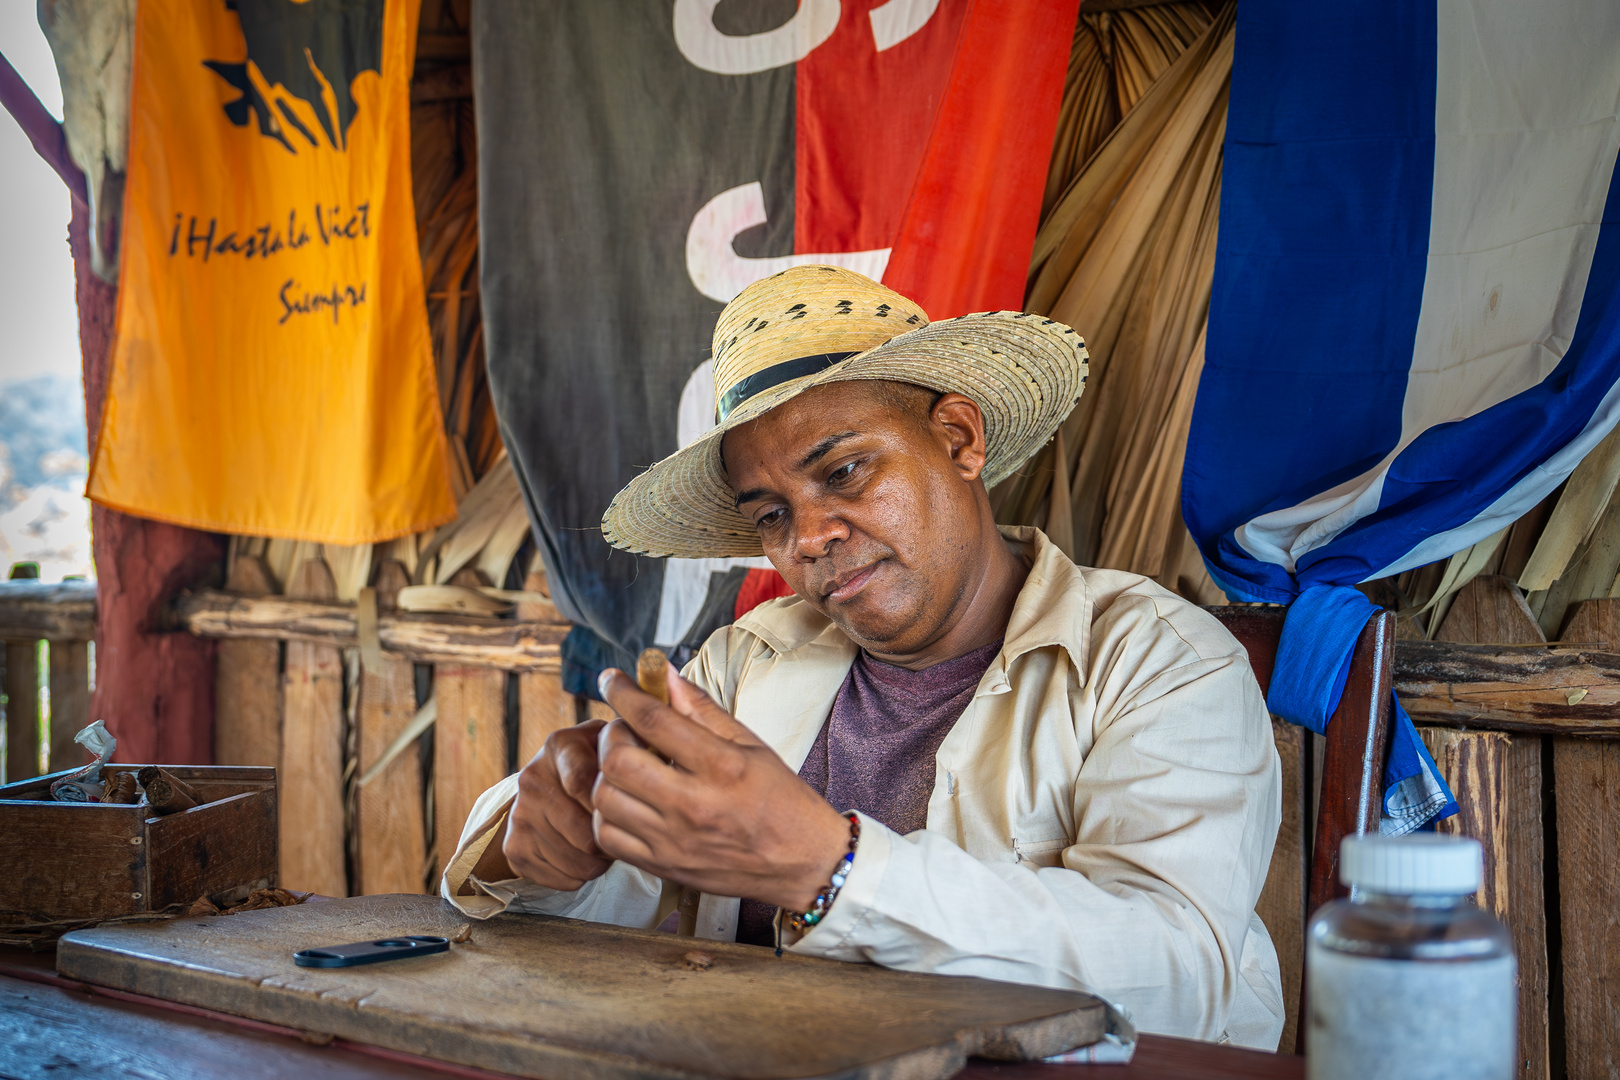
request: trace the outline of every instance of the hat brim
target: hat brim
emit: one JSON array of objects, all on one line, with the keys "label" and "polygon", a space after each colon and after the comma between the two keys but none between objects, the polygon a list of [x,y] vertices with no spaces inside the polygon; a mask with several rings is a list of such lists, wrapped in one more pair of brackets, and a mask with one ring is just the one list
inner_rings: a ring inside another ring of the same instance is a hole
[{"label": "hat brim", "polygon": [[1086,381],[1087,355],[1083,340],[1068,326],[1036,315],[1003,311],[981,313],[935,322],[892,339],[819,373],[775,386],[740,403],[721,424],[632,480],[613,500],[602,519],[602,533],[612,545],[640,554],[684,558],[760,556],[762,549],[755,525],[737,510],[719,452],[724,434],[816,386],[855,380],[889,380],[965,395],[978,404],[985,421],[987,458],[982,478],[988,488],[1006,478],[1046,443],[1078,402]]}]

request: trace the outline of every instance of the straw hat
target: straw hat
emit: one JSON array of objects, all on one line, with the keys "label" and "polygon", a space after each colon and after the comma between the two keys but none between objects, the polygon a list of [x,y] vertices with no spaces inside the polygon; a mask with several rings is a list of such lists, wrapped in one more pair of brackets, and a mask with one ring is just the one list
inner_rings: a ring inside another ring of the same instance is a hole
[{"label": "straw hat", "polygon": [[858,273],[830,265],[795,267],[749,285],[720,313],[713,346],[718,425],[683,449],[651,467],[619,492],[602,518],[602,531],[611,544],[640,554],[682,557],[746,557],[763,553],[756,528],[735,506],[720,455],[722,435],[818,385],[845,380],[891,380],[965,395],[977,403],[984,416],[988,455],[982,478],[989,487],[1008,476],[1050,438],[1081,397],[1087,371],[1085,344],[1074,330],[1051,319],[1015,312],[985,312],[931,323],[918,304]]}]

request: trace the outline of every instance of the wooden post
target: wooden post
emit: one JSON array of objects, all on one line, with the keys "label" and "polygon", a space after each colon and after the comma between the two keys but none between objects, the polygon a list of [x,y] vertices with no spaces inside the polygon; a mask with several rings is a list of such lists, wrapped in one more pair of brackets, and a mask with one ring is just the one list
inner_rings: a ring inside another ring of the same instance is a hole
[{"label": "wooden post", "polygon": [[[344,736],[341,651],[333,647],[294,641],[287,644],[282,739],[278,777],[280,880],[282,887],[340,897],[347,895],[343,790]],[[288,595],[330,599],[336,593],[332,577],[323,560],[308,559],[294,571]]]},{"label": "wooden post", "polygon": [[[1476,901],[1503,921],[1511,933],[1517,955],[1519,996],[1518,1075],[1526,1080],[1546,1080],[1550,1075],[1548,1023],[1549,964],[1545,902],[1542,794],[1542,737],[1483,731],[1464,732],[1427,728],[1420,731],[1444,778],[1459,800],[1459,814],[1436,825],[1439,832],[1476,838],[1484,849],[1484,882]],[[1435,637],[1440,641],[1507,645],[1532,644],[1546,640],[1517,586],[1506,577],[1489,575],[1477,577],[1459,592]]]},{"label": "wooden post", "polygon": [[1480,907],[1494,913],[1509,928],[1518,960],[1519,1020],[1517,1076],[1537,1080],[1550,1077],[1548,1034],[1548,970],[1541,805],[1541,738],[1496,732],[1467,732],[1424,727],[1420,733],[1458,801],[1460,813],[1437,824],[1440,833],[1472,837],[1482,843],[1485,875],[1476,900]]},{"label": "wooden post", "polygon": [[1306,842],[1310,829],[1306,814],[1308,730],[1282,720],[1272,719],[1273,736],[1282,767],[1282,818],[1267,877],[1256,911],[1269,932],[1279,958],[1286,1022],[1278,1047],[1283,1053],[1294,1051],[1298,1030],[1298,1012],[1302,986],[1308,852]]},{"label": "wooden post", "polygon": [[[441,873],[456,849],[462,829],[477,797],[507,774],[507,748],[505,731],[506,673],[501,670],[441,663],[434,670],[434,697],[437,703],[434,750],[434,850],[438,869]],[[474,570],[464,569],[450,583],[472,587],[481,584]]]},{"label": "wooden post", "polygon": [[[159,629],[163,606],[182,588],[215,583],[226,553],[223,536],[146,520],[96,505],[92,507],[92,545],[98,580],[96,639],[97,677],[88,715],[105,720],[108,728],[119,740],[118,761],[207,764],[212,752],[215,642]],[[74,261],[87,419],[93,457],[108,380],[118,290],[94,276],[90,268],[87,209],[75,200],[68,234]]]},{"label": "wooden post", "polygon": [[84,641],[53,640],[48,643],[50,699],[51,703],[50,772],[77,767],[85,763],[87,759],[86,751],[74,741],[74,737],[88,722],[89,688],[88,643]]},{"label": "wooden post", "polygon": [[[1567,1071],[1570,1077],[1620,1077],[1620,938],[1620,856],[1620,741],[1555,737],[1553,748]],[[1575,606],[1562,635],[1565,639],[1620,641],[1620,599],[1587,600]]]},{"label": "wooden post", "polygon": [[[525,672],[519,676],[520,713],[517,760],[520,769],[536,755],[547,738],[554,731],[577,723],[577,709],[574,698],[562,688],[560,671]],[[555,609],[551,604],[520,603],[515,614],[520,621],[540,621],[555,617]],[[528,575],[525,584],[525,592],[544,592],[547,586],[544,573],[536,572]]]},{"label": "wooden post", "polygon": [[[280,759],[282,704],[281,671],[281,645],[273,640],[230,639],[219,642],[216,667],[215,761],[221,765],[275,766]],[[236,559],[227,582],[227,590],[246,595],[270,595],[276,592],[272,576],[262,558],[243,555]]]},{"label": "wooden post", "polygon": [[[425,828],[420,758],[414,745],[396,757],[382,773],[359,790],[356,817],[356,894],[393,893],[419,893],[424,890]],[[358,769],[363,777],[416,715],[416,706],[413,663],[385,653],[376,669],[361,668],[358,714]],[[389,561],[380,566],[375,583],[378,611],[394,609],[399,590],[410,583],[402,563]]]},{"label": "wooden post", "polygon": [[6,641],[5,652],[6,735],[7,739],[6,778],[7,783],[39,776],[39,727],[40,711],[38,649],[38,641]]}]

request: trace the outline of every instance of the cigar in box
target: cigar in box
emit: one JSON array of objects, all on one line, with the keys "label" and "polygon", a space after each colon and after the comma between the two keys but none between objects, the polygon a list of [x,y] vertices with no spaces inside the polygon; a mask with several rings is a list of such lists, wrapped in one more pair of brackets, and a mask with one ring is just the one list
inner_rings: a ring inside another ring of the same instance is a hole
[{"label": "cigar in box", "polygon": [[205,801],[193,788],[158,766],[146,766],[141,769],[137,777],[153,810],[162,815],[182,811],[200,805]]}]

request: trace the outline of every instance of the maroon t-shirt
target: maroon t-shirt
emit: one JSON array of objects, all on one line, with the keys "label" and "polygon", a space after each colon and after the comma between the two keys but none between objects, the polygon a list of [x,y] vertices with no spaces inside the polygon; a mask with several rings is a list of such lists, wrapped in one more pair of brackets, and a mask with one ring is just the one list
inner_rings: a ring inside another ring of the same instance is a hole
[{"label": "maroon t-shirt", "polygon": [[[858,810],[903,835],[926,827],[927,805],[935,785],[935,756],[938,748],[971,701],[981,679],[1002,646],[1000,641],[917,672],[875,660],[861,650],[834,702],[831,713],[798,774],[840,811]],[[739,916],[739,943],[774,945],[774,908],[762,902],[744,899]]]}]

